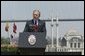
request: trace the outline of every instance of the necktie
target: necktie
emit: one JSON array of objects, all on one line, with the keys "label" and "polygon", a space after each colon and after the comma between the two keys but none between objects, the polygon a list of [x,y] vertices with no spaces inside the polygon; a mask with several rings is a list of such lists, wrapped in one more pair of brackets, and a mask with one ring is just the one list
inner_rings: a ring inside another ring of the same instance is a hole
[{"label": "necktie", "polygon": [[37,20],[35,20],[35,25],[37,25]]},{"label": "necktie", "polygon": [[38,23],[36,19],[34,22],[34,31],[37,32],[38,30],[38,24],[36,23]]}]

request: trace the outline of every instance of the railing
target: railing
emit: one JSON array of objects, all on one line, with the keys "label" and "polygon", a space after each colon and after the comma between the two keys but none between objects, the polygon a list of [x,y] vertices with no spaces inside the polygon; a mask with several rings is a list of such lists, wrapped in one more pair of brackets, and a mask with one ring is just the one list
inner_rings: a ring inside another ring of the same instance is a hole
[{"label": "railing", "polygon": [[[10,22],[25,22],[30,20],[1,20],[1,23]],[[84,21],[84,19],[59,19],[59,21]],[[49,19],[45,20],[44,21],[48,22],[52,21]],[[56,19],[52,20],[54,21],[56,21]]]}]

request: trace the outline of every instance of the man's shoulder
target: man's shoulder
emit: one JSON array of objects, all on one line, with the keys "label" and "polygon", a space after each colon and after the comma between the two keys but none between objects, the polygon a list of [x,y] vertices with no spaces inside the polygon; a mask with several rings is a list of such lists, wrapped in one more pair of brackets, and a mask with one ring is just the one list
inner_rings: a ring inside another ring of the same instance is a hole
[{"label": "man's shoulder", "polygon": [[32,21],[33,20],[28,20],[27,23],[31,23]]},{"label": "man's shoulder", "polygon": [[43,20],[38,20],[42,23],[45,23],[45,21]]}]

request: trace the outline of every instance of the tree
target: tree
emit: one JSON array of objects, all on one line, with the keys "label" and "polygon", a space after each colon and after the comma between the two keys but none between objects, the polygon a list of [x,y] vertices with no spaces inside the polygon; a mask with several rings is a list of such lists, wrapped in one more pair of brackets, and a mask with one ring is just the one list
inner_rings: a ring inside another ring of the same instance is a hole
[{"label": "tree", "polygon": [[9,44],[10,43],[9,38],[7,38],[1,37],[1,44]]}]

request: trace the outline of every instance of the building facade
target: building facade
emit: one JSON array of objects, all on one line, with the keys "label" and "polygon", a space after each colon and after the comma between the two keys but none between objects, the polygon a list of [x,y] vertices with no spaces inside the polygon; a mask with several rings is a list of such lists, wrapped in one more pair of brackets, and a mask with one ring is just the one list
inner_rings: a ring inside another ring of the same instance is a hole
[{"label": "building facade", "polygon": [[51,45],[47,45],[46,50],[46,52],[81,52],[83,56],[84,54],[84,36],[83,36],[75,30],[72,29],[68,31],[64,36],[58,43],[58,45],[57,47],[55,43],[53,48],[52,46],[51,48]]}]

